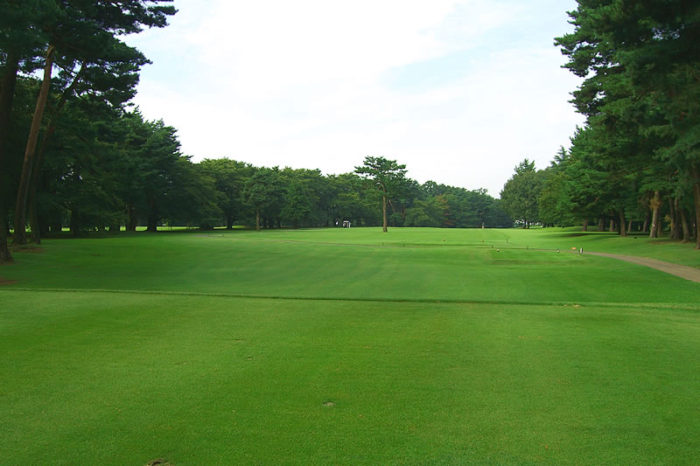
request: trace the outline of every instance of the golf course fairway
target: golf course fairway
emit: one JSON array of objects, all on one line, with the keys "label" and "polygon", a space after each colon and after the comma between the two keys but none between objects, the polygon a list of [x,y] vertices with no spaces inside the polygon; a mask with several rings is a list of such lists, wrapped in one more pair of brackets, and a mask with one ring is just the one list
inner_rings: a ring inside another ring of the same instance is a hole
[{"label": "golf course fairway", "polygon": [[647,257],[700,269],[700,255],[691,245],[567,229],[512,230],[410,229],[351,228],[345,229],[139,233],[77,239],[47,239],[39,247],[15,251],[16,264],[0,266],[0,464],[197,464],[694,464],[700,447],[700,284],[648,267],[590,254],[586,251]]}]

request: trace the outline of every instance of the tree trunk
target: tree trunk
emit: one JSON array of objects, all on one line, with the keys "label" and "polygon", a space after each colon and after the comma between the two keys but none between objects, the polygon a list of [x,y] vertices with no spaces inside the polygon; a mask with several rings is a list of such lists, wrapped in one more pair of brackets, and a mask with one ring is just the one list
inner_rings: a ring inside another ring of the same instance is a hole
[{"label": "tree trunk", "polygon": [[674,240],[680,240],[681,238],[680,226],[679,217],[679,200],[677,197],[673,199],[669,198],[670,220],[670,238]]},{"label": "tree trunk", "polygon": [[149,213],[147,221],[147,227],[146,231],[154,233],[157,232],[158,217],[157,214],[153,212],[154,213]]},{"label": "tree trunk", "polygon": [[47,236],[49,232],[49,225],[52,220],[49,215],[45,218],[40,216],[39,219],[40,233],[42,238],[43,237]]},{"label": "tree trunk", "polygon": [[146,231],[149,232],[153,232],[153,233],[157,232],[157,226],[159,218],[157,205],[154,199],[150,198],[148,202],[149,208],[147,219],[147,227]]},{"label": "tree trunk", "polygon": [[12,262],[13,260],[11,253],[8,246],[8,239],[7,216],[7,210],[5,205],[5,201],[0,194],[0,264]]},{"label": "tree trunk", "polygon": [[608,231],[610,232],[614,232],[616,231],[614,218],[611,217],[609,220],[609,226]]},{"label": "tree trunk", "polygon": [[61,222],[59,221],[54,221],[56,222],[52,222],[49,226],[49,232],[57,234],[61,234],[63,226]]},{"label": "tree trunk", "polygon": [[628,222],[627,228],[627,232],[630,233],[632,231],[633,223],[632,219],[631,218]]},{"label": "tree trunk", "polygon": [[693,188],[695,211],[695,217],[696,249],[700,249],[700,166],[697,164],[691,164],[691,173],[693,181]]},{"label": "tree trunk", "polygon": [[53,45],[49,45],[47,52],[43,78],[33,117],[25,150],[21,176],[19,184],[16,203],[14,229],[14,243],[19,244],[26,244],[26,217],[27,201],[34,162],[34,158],[35,154],[42,120],[48,97],[55,48]]},{"label": "tree trunk", "polygon": [[41,244],[41,229],[38,214],[36,203],[36,188],[30,188],[29,207],[28,211],[29,215],[29,220],[31,235],[32,242],[36,244]]},{"label": "tree trunk", "polygon": [[47,128],[44,133],[40,144],[35,152],[33,164],[31,171],[31,179],[28,194],[29,218],[32,240],[35,244],[40,244],[41,233],[41,228],[37,211],[36,193],[38,188],[39,180],[45,152],[50,138],[55,133],[56,125],[56,117],[62,110],[66,103],[69,96],[73,93],[83,71],[85,62],[83,62],[70,85],[64,90],[59,101],[51,115]]},{"label": "tree trunk", "polygon": [[586,232],[587,230],[588,232],[588,219],[585,219],[583,222],[582,227],[582,231]]},{"label": "tree trunk", "polygon": [[647,209],[645,214],[645,218],[642,227],[642,233],[648,233],[649,224],[650,218],[649,210]]},{"label": "tree trunk", "polygon": [[604,231],[604,221],[606,220],[602,216],[598,218],[598,222],[597,231],[601,232]]},{"label": "tree trunk", "polygon": [[654,195],[650,202],[650,207],[652,210],[652,218],[651,222],[649,238],[658,238],[659,208],[661,204],[660,195],[658,190],[654,192]]},{"label": "tree trunk", "polygon": [[382,202],[383,222],[383,232],[387,232],[388,230],[387,215],[386,209],[387,205],[386,196],[385,193],[382,197]]},{"label": "tree trunk", "polygon": [[227,215],[226,218],[226,229],[228,230],[232,230],[233,226],[233,222],[234,220],[233,215]]},{"label": "tree trunk", "polygon": [[7,142],[10,132],[10,122],[12,105],[13,101],[18,70],[19,59],[14,53],[9,52],[6,58],[6,62],[4,72],[0,86],[0,264],[14,261],[8,246],[8,238],[9,234],[7,220],[7,209],[10,204],[9,179],[9,170],[6,165],[8,164],[7,147]]},{"label": "tree trunk", "polygon": [[691,238],[691,235],[685,209],[681,207],[680,210],[680,216],[682,232],[682,242],[685,243],[689,242]]},{"label": "tree trunk", "polygon": [[619,219],[619,232],[620,236],[627,236],[626,223],[624,209],[619,209],[618,213]]},{"label": "tree trunk", "polygon": [[136,231],[137,221],[136,210],[133,204],[127,204],[127,218],[126,231],[130,231],[132,232]]},{"label": "tree trunk", "polygon": [[133,232],[135,232],[138,225],[138,219],[136,209],[134,205],[133,204],[129,206],[128,211],[128,225],[127,230]]},{"label": "tree trunk", "polygon": [[259,231],[260,231],[261,227],[260,226],[260,213],[259,209],[256,209],[256,230]]},{"label": "tree trunk", "polygon": [[80,220],[80,216],[79,212],[74,208],[71,212],[71,216],[69,226],[72,236],[76,237],[79,236],[81,227]]},{"label": "tree trunk", "polygon": [[154,215],[149,215],[147,222],[147,227],[146,231],[154,233],[157,232],[157,222],[158,224],[157,217]]}]

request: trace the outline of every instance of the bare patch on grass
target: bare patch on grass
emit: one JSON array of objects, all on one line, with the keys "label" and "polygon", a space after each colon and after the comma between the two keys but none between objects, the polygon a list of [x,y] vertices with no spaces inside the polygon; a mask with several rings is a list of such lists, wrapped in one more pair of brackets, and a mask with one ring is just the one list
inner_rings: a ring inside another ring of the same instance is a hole
[{"label": "bare patch on grass", "polygon": [[157,458],[146,463],[146,466],[173,466],[173,464],[162,458]]},{"label": "bare patch on grass", "polygon": [[34,245],[23,245],[21,246],[15,246],[13,249],[14,252],[31,253],[43,253],[44,251],[42,247]]},{"label": "bare patch on grass", "polygon": [[17,281],[15,280],[11,280],[3,278],[5,277],[0,277],[0,286],[12,285],[17,283]]}]

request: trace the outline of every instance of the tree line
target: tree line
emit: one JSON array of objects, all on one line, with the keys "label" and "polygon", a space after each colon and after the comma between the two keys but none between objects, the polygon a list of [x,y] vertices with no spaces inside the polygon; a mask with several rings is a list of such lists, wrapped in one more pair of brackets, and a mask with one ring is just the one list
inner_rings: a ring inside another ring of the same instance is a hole
[{"label": "tree line", "polygon": [[600,230],[609,229],[625,236],[630,230],[646,232],[653,238],[666,230],[672,239],[690,241],[695,237],[696,247],[700,246],[700,106],[700,3],[681,0],[647,0],[631,2],[620,0],[579,0],[577,9],[568,13],[575,30],[554,40],[568,59],[565,67],[584,80],[571,100],[579,113],[586,115],[586,124],[572,135],[570,149],[561,149],[548,168],[538,171],[530,161],[524,160],[504,187],[501,198],[507,211],[524,227],[534,221],[545,224],[570,225],[580,221],[586,229],[589,222],[597,223]]},{"label": "tree line", "polygon": [[370,166],[373,160],[383,166],[399,167],[399,163],[380,157],[369,157],[354,172],[338,175],[323,175],[319,170],[255,166],[231,159],[206,159],[197,163],[181,152],[176,129],[159,120],[149,121],[128,102],[134,97],[141,67],[150,62],[140,51],[123,43],[123,37],[149,27],[164,27],[175,10],[168,0],[115,0],[108,2],[76,0],[4,0],[0,5],[0,262],[12,260],[8,240],[19,246],[68,227],[75,236],[90,231],[133,231],[140,225],[153,232],[162,224],[211,228],[239,224],[265,228],[330,226],[347,218],[355,225],[471,227],[477,226],[502,227],[513,224],[496,201],[483,190],[471,191],[430,182],[422,184],[405,177],[405,167],[387,174]]},{"label": "tree line", "polygon": [[[29,207],[28,222],[33,241],[67,227],[76,235],[90,231],[133,231],[140,225],[153,232],[161,225],[179,225],[206,229],[244,225],[260,229],[334,226],[336,221],[351,220],[354,225],[374,226],[383,224],[382,203],[384,199],[387,225],[399,226],[474,227],[484,225],[491,227],[511,226],[512,222],[499,206],[499,202],[482,190],[473,191],[430,182],[421,184],[402,173],[377,185],[377,173],[364,173],[365,164],[353,172],[337,175],[323,175],[320,170],[256,166],[227,158],[205,159],[197,163],[181,152],[176,129],[160,120],[150,122],[137,110],[95,108],[78,100],[67,103],[50,141],[44,149],[44,159]],[[18,126],[9,138],[11,168],[9,177],[11,192],[18,187],[21,171],[20,150],[31,118],[30,103],[39,83],[33,78],[21,78],[18,82],[13,122]],[[366,157],[370,159],[397,164],[382,157]],[[14,220],[14,215],[8,215],[5,222]]]},{"label": "tree line", "polygon": [[[510,227],[513,223],[500,207],[499,202],[482,190],[470,190],[429,182],[421,184],[405,176],[405,171],[383,180],[380,188],[376,179],[387,174],[364,171],[367,165],[359,166],[355,172],[325,176],[320,170],[256,166],[227,158],[205,159],[197,163],[181,152],[176,129],[159,120],[150,122],[137,110],[95,108],[79,100],[67,103],[50,141],[44,149],[44,159],[28,209],[28,223],[32,241],[39,242],[42,236],[60,232],[66,227],[76,236],[91,231],[135,231],[138,225],[155,232],[160,225],[187,226],[206,229],[244,225],[261,229],[335,226],[336,221],[350,220],[354,226],[375,226],[385,224],[381,206],[385,205],[386,225],[450,227]],[[13,120],[18,129],[10,134],[10,192],[18,188],[21,172],[20,150],[32,115],[29,107],[39,82],[31,78],[20,78],[18,82]],[[366,157],[387,164],[399,165],[382,157]],[[15,219],[11,208],[4,224]]]}]

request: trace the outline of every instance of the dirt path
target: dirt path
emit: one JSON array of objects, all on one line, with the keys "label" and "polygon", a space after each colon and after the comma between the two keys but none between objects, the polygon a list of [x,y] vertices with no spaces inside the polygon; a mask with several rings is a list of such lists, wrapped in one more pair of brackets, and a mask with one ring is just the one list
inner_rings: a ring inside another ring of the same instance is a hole
[{"label": "dirt path", "polygon": [[604,253],[585,251],[586,254],[612,258],[649,267],[698,283],[700,283],[700,269],[692,267],[680,265],[658,260],[644,257],[620,255],[614,254]]}]

